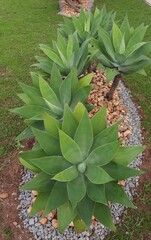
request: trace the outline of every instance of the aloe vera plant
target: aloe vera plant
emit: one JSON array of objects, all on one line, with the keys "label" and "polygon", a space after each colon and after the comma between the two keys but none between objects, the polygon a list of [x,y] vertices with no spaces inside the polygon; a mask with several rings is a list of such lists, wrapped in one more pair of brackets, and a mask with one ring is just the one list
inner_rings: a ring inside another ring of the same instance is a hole
[{"label": "aloe vera plant", "polygon": [[[145,75],[144,67],[151,64],[151,59],[149,55],[151,51],[151,42],[147,42],[143,41],[144,36],[148,26],[144,26],[144,24],[142,24],[135,29],[130,26],[127,16],[126,16],[123,21],[120,27],[115,23],[113,23],[112,29],[109,34],[104,28],[100,27],[98,33],[98,40],[94,39],[92,41],[93,45],[95,49],[99,49],[99,53],[97,53],[97,57],[100,62],[103,66],[107,68],[108,73],[110,76],[115,75],[111,89],[107,97],[109,100],[112,99],[114,91],[120,79],[122,79],[123,75],[126,75],[134,73],[139,73]],[[113,68],[113,73],[112,71]]]},{"label": "aloe vera plant", "polygon": [[100,10],[97,7],[93,13],[89,11],[85,11],[82,9],[81,8],[79,16],[78,18],[73,16],[70,18],[66,17],[62,18],[64,19],[64,23],[60,25],[59,31],[67,38],[72,33],[77,32],[80,44],[81,44],[88,38],[92,37],[97,38],[98,36],[98,27],[100,26],[108,31],[112,30],[111,29],[113,20],[115,20],[115,17],[116,13],[111,12],[107,13],[105,6]]},{"label": "aloe vera plant", "polygon": [[[64,105],[68,104],[71,109],[73,109],[79,101],[85,103],[90,92],[93,87],[93,84],[90,84],[93,74],[89,74],[79,79],[77,77],[77,71],[74,67],[65,79],[63,80],[59,71],[54,63],[51,73],[51,77],[49,81],[44,80],[42,76],[35,73],[31,74],[33,86],[26,85],[22,83],[18,83],[23,91],[23,93],[17,95],[25,104],[24,106],[17,108],[11,110],[12,112],[21,116],[25,118],[25,122],[30,126],[37,127],[35,128],[43,129],[43,113],[46,112],[52,116],[62,122],[62,118],[64,111]],[[33,135],[31,130],[29,126],[28,128],[24,130],[22,134],[18,136],[17,140],[21,140],[25,138],[33,137]],[[91,110],[91,105],[86,107]]]},{"label": "aloe vera plant", "polygon": [[39,144],[39,148],[29,151],[20,153],[20,161],[24,166],[37,173],[36,177],[22,187],[25,190],[38,190],[38,195],[31,211],[31,215],[36,213],[44,209],[43,217],[56,208],[59,227],[59,231],[62,232],[67,228],[71,221],[73,221],[75,228],[78,232],[90,227],[92,216],[95,216],[97,220],[107,227],[114,231],[116,229],[113,223],[109,206],[109,202],[116,202],[130,207],[134,207],[122,187],[118,184],[118,180],[126,179],[143,173],[144,172],[126,166],[139,154],[145,149],[141,146],[122,147],[120,141],[118,141],[118,126],[120,121],[107,128],[106,117],[106,109],[104,106],[91,120],[86,110],[82,103],[78,103],[73,112],[70,109],[66,104],[65,108],[62,123],[60,123],[54,118],[47,113],[44,114],[44,120],[45,130],[39,130],[33,127],[32,130]]},{"label": "aloe vera plant", "polygon": [[76,31],[72,34],[68,35],[68,36],[67,40],[58,30],[57,41],[53,41],[53,45],[52,47],[42,44],[39,45],[45,56],[41,57],[37,56],[36,58],[38,62],[32,65],[35,66],[42,70],[44,75],[49,76],[50,76],[53,63],[55,63],[60,71],[62,76],[67,76],[70,72],[73,67],[76,67],[78,76],[82,74],[88,67],[90,63],[90,57],[91,57],[89,53],[88,48],[89,39],[86,39],[80,46],[78,38]]}]

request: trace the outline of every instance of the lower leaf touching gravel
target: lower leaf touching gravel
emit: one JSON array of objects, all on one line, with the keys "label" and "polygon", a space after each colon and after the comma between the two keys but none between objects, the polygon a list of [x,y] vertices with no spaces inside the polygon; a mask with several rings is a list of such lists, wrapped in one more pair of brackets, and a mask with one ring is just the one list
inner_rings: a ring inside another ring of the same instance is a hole
[{"label": "lower leaf touching gravel", "polygon": [[[91,120],[83,104],[78,103],[73,112],[70,109],[66,104],[64,110],[63,121],[54,138],[49,123],[49,114],[44,115],[44,121],[45,131],[36,129],[32,129],[36,139],[39,144],[39,148],[26,152],[20,153],[21,162],[27,167],[37,173],[36,177],[22,187],[25,190],[38,190],[38,195],[32,209],[32,214],[44,210],[42,217],[44,217],[52,211],[57,209],[58,225],[59,232],[63,232],[67,228],[72,220],[76,228],[77,232],[82,231],[78,223],[79,219],[89,231],[93,214],[97,220],[110,229],[114,231],[116,229],[112,219],[109,202],[116,202],[129,207],[134,207],[123,189],[118,183],[119,180],[126,179],[143,173],[145,172],[126,166],[132,162],[134,158],[144,150],[144,146],[123,147],[118,139],[118,127],[120,121],[107,128],[106,117],[106,110],[105,105]],[[54,120],[54,124],[53,129],[57,128]],[[65,120],[68,115],[68,122]],[[65,211],[66,215],[64,216]]]}]

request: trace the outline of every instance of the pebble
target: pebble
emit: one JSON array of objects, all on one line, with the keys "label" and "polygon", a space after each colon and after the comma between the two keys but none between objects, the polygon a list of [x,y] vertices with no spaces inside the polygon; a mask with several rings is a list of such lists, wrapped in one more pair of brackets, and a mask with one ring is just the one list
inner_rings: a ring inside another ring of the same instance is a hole
[{"label": "pebble", "polygon": [[0,199],[4,199],[8,198],[8,193],[1,193],[0,195]]},{"label": "pebble", "polygon": [[[20,190],[20,195],[19,197],[20,203],[18,207],[20,211],[19,215],[24,224],[24,227],[29,229],[29,230],[33,235],[35,240],[44,240],[48,239],[59,240],[95,240],[96,238],[100,240],[104,240],[105,236],[109,233],[109,230],[98,222],[97,225],[90,226],[95,229],[95,236],[89,237],[89,233],[86,231],[77,235],[74,230],[74,228],[70,227],[62,234],[61,234],[51,225],[55,223],[54,222],[51,217],[48,217],[48,222],[44,225],[42,225],[38,222],[40,218],[39,214],[32,217],[32,223],[30,226],[31,220],[28,214],[28,210],[30,205],[33,198],[33,194],[29,191]],[[130,138],[126,140],[125,144],[128,146],[135,145],[142,145],[142,138],[140,118],[137,112],[137,110],[130,97],[131,95],[129,90],[120,82],[118,89],[119,95],[120,93],[120,98],[124,105],[126,109],[128,117],[127,120],[127,125],[131,127],[131,133]],[[130,199],[133,200],[133,195],[136,195],[136,188],[139,183],[139,176],[133,177],[121,183],[123,186]],[[122,224],[121,221],[121,217],[123,213],[126,208],[119,204],[111,204],[111,212],[113,217],[114,223],[118,224]],[[22,182],[25,183],[29,181],[33,177],[33,173],[25,169],[24,174],[22,178]],[[142,162],[142,153],[140,156],[135,159],[130,165],[130,166],[138,169]]]}]

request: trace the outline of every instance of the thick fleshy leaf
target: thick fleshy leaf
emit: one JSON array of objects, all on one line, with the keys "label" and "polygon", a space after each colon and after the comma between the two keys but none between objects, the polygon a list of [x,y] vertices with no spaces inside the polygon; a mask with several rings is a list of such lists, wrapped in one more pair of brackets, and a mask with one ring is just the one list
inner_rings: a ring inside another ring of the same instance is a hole
[{"label": "thick fleshy leaf", "polygon": [[52,188],[55,182],[56,181],[51,180],[50,175],[47,174],[43,172],[40,172],[37,176],[27,183],[21,187],[21,189],[26,190],[35,190],[41,192],[46,192],[51,191]]},{"label": "thick fleshy leaf", "polygon": [[106,127],[107,122],[106,111],[106,106],[104,105],[94,116],[91,120],[91,122],[93,130],[93,135],[95,136],[105,129]]},{"label": "thick fleshy leaf", "polygon": [[[15,108],[16,109],[11,109],[10,112],[12,112],[25,118],[31,118],[38,115],[42,115],[43,112],[48,112],[49,110],[47,107],[47,105],[45,108],[40,106],[34,105],[24,105],[26,106]],[[52,113],[50,110],[50,115]]]},{"label": "thick fleshy leaf", "polygon": [[119,186],[117,182],[112,182],[105,184],[105,192],[107,200],[115,203],[119,203],[126,206],[133,208],[135,208],[135,207],[131,201],[129,199],[123,188],[120,185]]},{"label": "thick fleshy leaf", "polygon": [[47,113],[45,113],[43,114],[44,124],[45,128],[47,132],[51,134],[53,137],[58,138],[59,133],[58,130],[59,129],[61,128],[61,123],[57,120]]},{"label": "thick fleshy leaf", "polygon": [[67,182],[72,180],[76,178],[78,175],[79,174],[77,168],[74,166],[72,166],[68,168],[63,171],[62,171],[55,175],[52,179],[62,182]]},{"label": "thick fleshy leaf", "polygon": [[32,82],[34,86],[35,87],[39,89],[39,74],[38,74],[35,72],[30,72],[31,78],[32,78]]},{"label": "thick fleshy leaf", "polygon": [[64,157],[64,158],[73,164],[75,164],[79,163],[83,161],[81,154],[80,149],[78,145],[75,141],[62,131],[60,129],[59,133],[60,141],[61,150]]},{"label": "thick fleshy leaf", "polygon": [[94,216],[95,216],[97,220],[107,227],[113,231],[117,230],[116,229],[115,224],[114,226],[111,214],[109,207],[104,205],[105,204],[97,203],[96,203],[94,211]]},{"label": "thick fleshy leaf", "polygon": [[120,146],[120,142],[111,142],[113,143],[106,144],[94,149],[90,154],[86,160],[85,161],[87,165],[97,165],[102,166],[108,163],[113,159],[117,152]]},{"label": "thick fleshy leaf", "polygon": [[120,49],[120,47],[122,40],[122,33],[120,29],[117,24],[113,23],[112,34],[112,39],[115,51],[118,53]]},{"label": "thick fleshy leaf", "polygon": [[74,115],[70,109],[67,105],[65,105],[63,118],[62,127],[63,132],[64,132],[69,136],[73,138],[78,125],[78,122]]},{"label": "thick fleshy leaf", "polygon": [[125,146],[127,147],[120,147],[117,153],[113,159],[113,161],[119,164],[126,165],[130,164],[140,153],[142,153],[143,150],[145,150],[145,146],[127,146],[129,147]]},{"label": "thick fleshy leaf", "polygon": [[93,131],[90,118],[89,117],[87,112],[85,111],[81,120],[79,123],[79,124],[75,133],[74,139],[79,146],[80,150],[82,154],[83,159],[85,159],[87,156],[92,145],[93,141]]},{"label": "thick fleshy leaf", "polygon": [[41,44],[39,45],[41,50],[47,55],[45,56],[48,56],[52,61],[53,62],[60,66],[61,67],[63,67],[63,62],[62,61],[58,56],[52,49],[47,46],[43,44]]},{"label": "thick fleshy leaf", "polygon": [[97,184],[103,184],[111,181],[114,179],[105,171],[101,167],[93,165],[89,165],[88,167],[87,165],[87,169],[85,174],[92,183]]},{"label": "thick fleshy leaf", "polygon": [[31,162],[28,161],[28,162],[24,160],[24,159],[20,157],[19,160],[22,165],[26,168],[36,173],[39,173],[41,171],[38,167],[34,166]]},{"label": "thick fleshy leaf", "polygon": [[112,162],[110,162],[110,163],[102,167],[113,179],[118,180],[126,179],[131,177],[139,175],[145,173],[144,171],[139,170],[127,167],[127,166],[122,165]]},{"label": "thick fleshy leaf", "polygon": [[103,131],[96,135],[96,138],[95,136],[93,144],[91,150],[91,151],[98,147],[102,145],[104,145],[108,143],[115,142],[118,138],[118,127],[121,122],[122,121],[118,121],[118,122],[111,126],[103,130]]},{"label": "thick fleshy leaf", "polygon": [[85,103],[91,90],[93,89],[93,85],[91,83],[90,85],[79,89],[76,91],[73,97],[72,102],[70,106],[73,110],[79,101],[80,102]]},{"label": "thick fleshy leaf", "polygon": [[31,159],[30,161],[39,168],[43,171],[47,173],[47,174],[54,175],[62,171],[71,166],[72,165],[61,156],[48,156],[46,157],[35,159]]},{"label": "thick fleshy leaf", "polygon": [[87,193],[90,199],[94,201],[95,202],[99,202],[103,204],[107,205],[107,202],[105,194],[105,188],[104,184],[99,185],[98,183],[97,185],[92,183],[89,181],[88,180],[87,187]]},{"label": "thick fleshy leaf", "polygon": [[45,103],[43,99],[39,90],[39,89],[26,85],[20,82],[19,85],[27,96],[28,96],[33,103],[43,107],[45,106]]},{"label": "thick fleshy leaf", "polygon": [[60,88],[59,90],[61,102],[62,102],[64,106],[65,102],[67,105],[70,101],[71,97],[71,80],[72,76],[70,73],[62,82],[61,86],[60,84]]},{"label": "thick fleshy leaf", "polygon": [[50,85],[53,91],[54,91],[58,98],[59,98],[59,88],[62,82],[61,74],[60,73],[56,65],[54,63],[52,69],[51,73],[50,84]]},{"label": "thick fleshy leaf", "polygon": [[85,231],[86,229],[86,225],[85,224],[79,216],[78,216],[74,219],[73,224],[74,222],[74,227],[75,231],[79,233]]},{"label": "thick fleshy leaf", "polygon": [[32,104],[32,100],[24,93],[20,93],[16,95],[25,103],[28,104]]},{"label": "thick fleshy leaf", "polygon": [[93,73],[89,74],[85,76],[79,80],[79,87],[89,86],[88,85],[90,84],[92,77],[93,79],[93,74],[91,74]]},{"label": "thick fleshy leaf", "polygon": [[25,152],[21,152],[20,151],[19,156],[25,160],[26,161],[30,161],[30,159],[37,158],[45,157],[46,155],[46,153],[42,150],[44,149],[39,149],[33,150],[33,149]]},{"label": "thick fleshy leaf", "polygon": [[60,206],[57,210],[58,224],[58,228],[60,233],[64,232],[64,231],[74,219],[76,215],[75,211],[74,210],[71,206],[69,202],[65,203],[65,204]]},{"label": "thick fleshy leaf", "polygon": [[60,107],[60,104],[58,99],[55,93],[47,82],[40,76],[39,79],[39,84],[41,93],[44,99],[45,99],[52,104],[57,106]]},{"label": "thick fleshy leaf", "polygon": [[58,156],[61,152],[60,149],[60,145],[58,139],[54,137],[48,133],[44,131],[39,130],[35,128],[32,128],[32,130],[36,138],[40,145],[47,154],[52,156],[57,154]]},{"label": "thick fleshy leaf", "polygon": [[56,182],[52,190],[48,200],[47,203],[45,210],[43,214],[43,216],[45,216],[53,210],[55,210],[59,207],[67,202],[68,200],[67,190],[66,183]]},{"label": "thick fleshy leaf", "polygon": [[78,121],[79,122],[80,122],[82,118],[85,111],[85,106],[80,102],[79,101],[77,105],[76,105],[73,113],[75,117]]},{"label": "thick fleshy leaf", "polygon": [[31,216],[41,211],[42,210],[44,210],[46,206],[50,193],[50,188],[48,192],[42,192],[38,193],[38,194],[34,203],[32,207],[32,209],[30,213],[30,217]]},{"label": "thick fleshy leaf", "polygon": [[77,210],[78,214],[82,220],[83,220],[89,230],[91,222],[92,218],[93,210],[94,206],[94,202],[86,195],[77,205]]},{"label": "thick fleshy leaf", "polygon": [[72,205],[73,202],[73,204],[78,202],[82,200],[86,193],[86,188],[84,180],[82,175],[79,175],[77,178],[67,183],[67,188],[69,199]]}]

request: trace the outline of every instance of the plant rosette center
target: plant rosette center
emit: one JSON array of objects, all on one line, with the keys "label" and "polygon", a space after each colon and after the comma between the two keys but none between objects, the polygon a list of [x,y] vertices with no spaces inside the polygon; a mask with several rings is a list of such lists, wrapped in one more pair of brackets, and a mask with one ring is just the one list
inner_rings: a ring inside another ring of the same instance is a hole
[{"label": "plant rosette center", "polygon": [[78,171],[81,173],[84,173],[86,170],[86,165],[83,161],[83,163],[78,164],[77,169],[78,167]]}]

